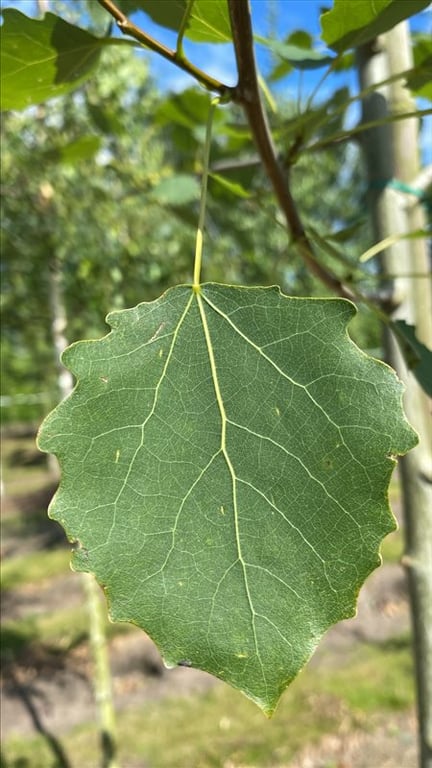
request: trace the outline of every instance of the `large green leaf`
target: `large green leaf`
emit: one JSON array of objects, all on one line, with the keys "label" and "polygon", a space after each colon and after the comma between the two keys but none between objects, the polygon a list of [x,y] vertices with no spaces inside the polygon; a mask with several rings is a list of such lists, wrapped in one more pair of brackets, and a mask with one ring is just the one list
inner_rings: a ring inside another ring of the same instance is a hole
[{"label": "large green leaf", "polygon": [[1,110],[24,109],[32,104],[38,104],[50,98],[61,95],[75,88],[90,76],[97,63],[102,48],[108,44],[130,43],[130,41],[107,38],[98,38],[50,13],[40,20],[30,18],[15,9],[4,9],[2,12],[4,20],[1,29]]},{"label": "large green leaf", "polygon": [[63,479],[50,511],[79,545],[72,556],[75,569],[94,572],[106,591],[113,620],[131,621],[144,628],[156,642],[168,666],[179,664],[202,668],[242,690],[270,715],[283,691],[309,658],[324,631],[334,622],[354,615],[358,591],[365,578],[379,563],[380,540],[395,527],[386,492],[396,454],[405,452],[417,441],[401,410],[401,385],[390,368],[364,355],[348,338],[345,327],[355,311],[345,300],[287,298],[276,288],[240,288],[208,284],[195,291],[188,285],[171,289],[159,299],[109,316],[112,332],[102,340],[74,344],[64,355],[64,362],[79,379],[75,392],[46,419],[40,437],[40,447],[59,456]]},{"label": "large green leaf", "polygon": [[326,44],[339,52],[349,48],[359,46],[394,27],[395,25],[428,7],[430,0],[334,0],[334,7],[321,15],[322,37]]}]

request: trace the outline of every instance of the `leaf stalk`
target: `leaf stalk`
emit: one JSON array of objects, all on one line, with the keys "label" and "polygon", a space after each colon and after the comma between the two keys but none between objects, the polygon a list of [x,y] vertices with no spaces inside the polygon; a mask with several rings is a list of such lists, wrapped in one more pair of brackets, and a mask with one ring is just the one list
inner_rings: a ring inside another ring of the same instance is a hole
[{"label": "leaf stalk", "polygon": [[202,259],[203,239],[204,231],[206,208],[210,153],[213,118],[215,109],[219,102],[219,98],[215,98],[211,102],[207,121],[204,147],[203,168],[201,182],[201,188],[200,205],[196,244],[194,265],[193,288],[196,292],[199,290]]},{"label": "leaf stalk", "polygon": [[189,0],[181,22],[180,28],[178,32],[176,50],[176,54],[180,59],[184,59],[183,41],[190,17],[193,8],[194,0]]}]

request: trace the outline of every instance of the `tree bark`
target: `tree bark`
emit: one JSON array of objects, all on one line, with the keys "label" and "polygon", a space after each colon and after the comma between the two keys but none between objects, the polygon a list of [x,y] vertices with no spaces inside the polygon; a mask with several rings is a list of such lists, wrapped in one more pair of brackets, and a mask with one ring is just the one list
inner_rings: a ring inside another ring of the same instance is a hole
[{"label": "tree bark", "polygon": [[[399,461],[403,500],[405,551],[402,561],[407,573],[412,620],[419,732],[420,768],[432,768],[432,434],[431,403],[406,365],[394,335],[388,331],[386,341],[388,359],[406,385],[404,403],[407,417],[419,434],[419,445]],[[380,241],[387,236],[426,228],[424,213],[417,198],[396,190],[395,179],[411,186],[419,175],[418,140],[418,119],[412,118],[368,130],[363,141],[370,186],[370,204],[376,240]],[[392,320],[401,319],[415,326],[418,339],[428,346],[432,347],[432,298],[429,259],[425,239],[401,240],[382,254],[381,267],[383,275],[398,275],[386,283],[389,303],[394,307]],[[358,63],[361,88],[367,87],[413,65],[408,28],[404,22],[358,51]],[[382,118],[395,111],[409,112],[416,108],[408,89],[398,80],[384,88],[379,88],[363,101],[363,121]]]}]

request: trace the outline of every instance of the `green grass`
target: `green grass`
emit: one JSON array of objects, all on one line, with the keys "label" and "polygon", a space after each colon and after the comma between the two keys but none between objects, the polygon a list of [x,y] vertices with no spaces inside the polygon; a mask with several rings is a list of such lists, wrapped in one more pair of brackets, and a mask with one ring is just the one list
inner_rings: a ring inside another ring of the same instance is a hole
[{"label": "green grass", "polygon": [[411,642],[409,636],[404,635],[399,638],[381,643],[360,646],[354,651],[348,668],[344,667],[336,669],[330,677],[325,669],[319,671],[321,689],[329,693],[343,698],[350,709],[368,713],[378,710],[403,710],[412,705],[414,700],[413,683],[413,667],[411,651]]},{"label": "green grass", "polygon": [[[66,653],[81,643],[88,641],[88,618],[83,596],[83,601],[81,605],[75,608],[68,608],[40,614],[31,614],[22,619],[3,621],[0,631],[2,659],[11,659],[30,652],[38,643],[56,653]],[[127,623],[111,623],[107,616],[105,628],[108,639],[136,630],[133,626]]]},{"label": "green grass", "polygon": [[86,639],[88,622],[84,606],[74,609],[66,609],[45,614],[31,614],[20,620],[10,620],[2,622],[1,633],[1,654],[3,659],[15,658],[24,653],[29,654],[36,644],[41,644],[58,653],[68,651]]},{"label": "green grass", "polygon": [[[323,735],[338,731],[342,718],[346,727],[354,728],[365,722],[368,728],[374,713],[386,713],[408,708],[413,704],[412,671],[408,641],[403,637],[400,642],[366,646],[353,653],[338,670],[308,668],[284,695],[274,718],[268,721],[256,707],[239,693],[225,685],[218,685],[206,694],[146,703],[139,708],[118,712],[118,731],[120,735],[120,763],[122,767],[148,765],[152,768],[218,768],[230,764],[239,768],[269,768],[287,764],[304,745],[316,743]],[[55,765],[44,738],[38,737],[30,740],[11,738],[4,741],[4,750],[8,768],[43,768]],[[72,730],[60,741],[70,758],[72,768],[94,768],[100,763],[94,724]]]},{"label": "green grass", "polygon": [[1,590],[7,590],[14,589],[27,584],[41,584],[50,580],[62,574],[67,574],[69,571],[70,556],[70,550],[66,548],[62,549],[55,549],[48,551],[40,551],[5,560],[1,568]]}]

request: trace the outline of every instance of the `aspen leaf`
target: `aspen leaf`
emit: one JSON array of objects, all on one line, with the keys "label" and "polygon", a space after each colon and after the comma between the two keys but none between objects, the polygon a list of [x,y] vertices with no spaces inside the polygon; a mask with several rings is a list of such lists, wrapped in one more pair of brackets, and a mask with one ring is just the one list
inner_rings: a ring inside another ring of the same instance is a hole
[{"label": "aspen leaf", "polygon": [[341,51],[362,45],[389,30],[415,13],[419,13],[427,8],[429,4],[429,0],[377,0],[335,0],[332,8],[321,15],[322,37],[325,43],[337,51]]},{"label": "aspen leaf", "polygon": [[139,624],[156,642],[167,665],[186,664],[208,671],[239,689],[271,716],[284,689],[296,676],[329,626],[354,614],[358,592],[367,575],[380,563],[379,549],[382,538],[396,527],[386,497],[395,457],[413,446],[417,440],[401,409],[402,386],[390,368],[362,353],[350,340],[345,329],[356,309],[347,300],[288,298],[276,288],[248,288],[206,284],[195,290],[190,286],[176,286],[156,301],[108,315],[112,331],[102,340],[75,343],[64,353],[64,361],[79,380],[73,393],[44,421],[38,445],[59,457],[63,478],[49,512],[78,544],[73,556],[74,569],[94,572],[105,589],[113,619]]}]

